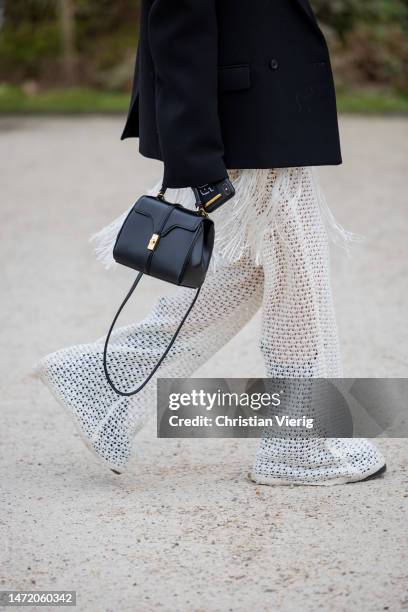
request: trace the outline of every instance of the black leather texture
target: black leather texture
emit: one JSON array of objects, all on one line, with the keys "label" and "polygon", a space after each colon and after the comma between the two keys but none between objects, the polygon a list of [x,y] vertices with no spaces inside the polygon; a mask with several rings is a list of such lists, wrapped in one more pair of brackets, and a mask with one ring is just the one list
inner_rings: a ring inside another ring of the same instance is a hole
[{"label": "black leather texture", "polygon": [[[116,262],[148,275],[174,284],[192,288],[199,288],[205,279],[212,253],[214,242],[214,225],[212,220],[179,205],[151,196],[142,196],[135,204],[128,215],[118,235],[113,253]],[[152,238],[155,245],[149,249]]]}]

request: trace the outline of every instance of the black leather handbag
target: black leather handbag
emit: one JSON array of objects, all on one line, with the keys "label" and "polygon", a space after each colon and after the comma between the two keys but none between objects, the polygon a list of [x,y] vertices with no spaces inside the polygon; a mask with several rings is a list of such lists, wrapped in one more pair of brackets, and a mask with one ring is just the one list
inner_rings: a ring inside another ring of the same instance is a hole
[{"label": "black leather handbag", "polygon": [[[214,224],[202,207],[195,211],[189,210],[178,204],[165,201],[165,191],[163,187],[157,197],[143,195],[135,204],[128,215],[117,237],[113,252],[113,256],[116,262],[138,271],[137,277],[114,317],[105,341],[103,357],[103,365],[106,378],[110,386],[118,395],[129,397],[138,393],[151,379],[172,347],[182,327],[195,304],[206,276],[214,245]],[[110,338],[116,323],[123,309],[135,290],[144,274],[178,285],[196,289],[193,299],[167,347],[149,375],[140,386],[131,391],[124,391],[117,388],[108,371],[107,356]]]}]

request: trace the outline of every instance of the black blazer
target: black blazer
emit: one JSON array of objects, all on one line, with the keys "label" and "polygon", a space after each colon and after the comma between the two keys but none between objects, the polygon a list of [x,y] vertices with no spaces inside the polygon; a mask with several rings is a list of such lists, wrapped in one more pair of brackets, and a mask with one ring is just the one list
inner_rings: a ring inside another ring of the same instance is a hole
[{"label": "black blazer", "polygon": [[130,110],[122,138],[140,137],[140,152],[147,157],[162,160],[165,168],[164,181],[168,187],[197,186],[223,179],[227,174],[226,169],[283,167],[340,164],[341,160],[335,94],[328,48],[308,0],[142,0],[139,44]]}]

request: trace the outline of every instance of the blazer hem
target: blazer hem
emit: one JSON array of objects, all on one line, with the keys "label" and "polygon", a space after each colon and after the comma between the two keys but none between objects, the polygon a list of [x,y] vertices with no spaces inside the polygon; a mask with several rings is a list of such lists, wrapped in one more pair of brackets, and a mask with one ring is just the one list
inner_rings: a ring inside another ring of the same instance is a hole
[{"label": "blazer hem", "polygon": [[[268,169],[277,168],[300,167],[325,166],[335,166],[342,165],[343,161],[341,154],[334,157],[315,157],[311,156],[307,158],[288,158],[284,159],[280,158],[270,157],[255,162],[249,158],[239,160],[231,158],[226,155],[224,159],[225,166],[228,170],[237,169]],[[163,162],[162,156],[156,152],[141,148],[140,146],[139,150],[140,154],[146,158],[152,159]],[[182,187],[182,185],[176,185],[176,187]]]}]

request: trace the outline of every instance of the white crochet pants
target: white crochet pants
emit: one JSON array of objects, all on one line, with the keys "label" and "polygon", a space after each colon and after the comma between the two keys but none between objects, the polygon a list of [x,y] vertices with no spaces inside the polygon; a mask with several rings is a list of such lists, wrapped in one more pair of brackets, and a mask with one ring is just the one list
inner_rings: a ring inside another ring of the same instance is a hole
[{"label": "white crochet pants", "polygon": [[[195,307],[156,377],[189,377],[236,334],[262,306],[262,329],[260,343],[267,377],[335,377],[341,375],[338,340],[330,286],[328,243],[326,230],[309,171],[297,168],[288,184],[292,187],[274,208],[277,222],[263,227],[256,259],[248,241],[234,261],[219,257],[216,269],[210,270]],[[119,397],[109,388],[103,373],[102,360],[104,337],[94,343],[68,348],[46,356],[38,366],[39,374],[58,399],[73,415],[88,445],[114,469],[123,470],[130,457],[135,436],[155,408],[155,378],[134,398]],[[370,449],[369,455],[357,460],[359,471],[371,472],[380,460],[379,456],[371,457],[374,447],[366,441],[350,440],[339,444],[347,450],[333,453],[328,440],[277,440],[266,433],[260,444],[252,476],[258,482],[282,478],[286,481],[319,483],[331,478],[347,478],[351,463],[343,457],[361,455],[361,444]],[[180,288],[174,294],[159,299],[149,316],[139,323],[119,329],[113,334],[109,354],[109,366],[118,387],[130,390],[144,380],[163,351],[192,298],[193,290]],[[276,178],[272,171],[265,171],[263,191],[253,204],[253,216],[259,225],[265,217]]]}]

